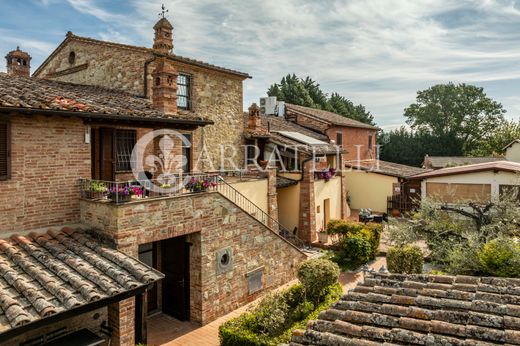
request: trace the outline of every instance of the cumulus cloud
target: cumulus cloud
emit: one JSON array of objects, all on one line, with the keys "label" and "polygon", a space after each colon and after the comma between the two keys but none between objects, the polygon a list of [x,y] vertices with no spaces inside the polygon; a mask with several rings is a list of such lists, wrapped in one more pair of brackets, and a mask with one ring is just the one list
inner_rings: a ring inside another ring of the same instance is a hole
[{"label": "cumulus cloud", "polygon": [[245,82],[245,106],[263,96],[269,85],[288,73],[295,73],[300,76],[310,76],[320,82],[323,89],[328,92],[336,91],[358,103],[364,104],[374,115],[378,123],[385,127],[393,127],[403,123],[402,110],[414,100],[417,90],[448,81],[473,83],[491,88],[490,95],[500,101],[511,111],[520,111],[520,100],[509,86],[520,84],[520,8],[516,1],[506,0],[423,0],[419,1],[399,0],[330,0],[324,1],[300,0],[227,1],[205,0],[190,1],[180,0],[128,0],[125,6],[111,7],[105,2],[94,0],[66,0],[81,15],[96,18],[102,24],[96,27],[91,35],[105,39],[150,46],[153,38],[152,28],[163,1],[169,10],[168,16],[174,25],[175,53],[251,73],[253,79]]}]

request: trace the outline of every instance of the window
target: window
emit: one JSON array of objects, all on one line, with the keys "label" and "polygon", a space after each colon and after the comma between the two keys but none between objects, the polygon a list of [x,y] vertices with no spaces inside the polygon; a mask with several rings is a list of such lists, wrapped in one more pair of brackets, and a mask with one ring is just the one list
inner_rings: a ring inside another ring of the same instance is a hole
[{"label": "window", "polygon": [[10,124],[6,121],[0,120],[0,180],[6,180],[10,178]]},{"label": "window", "polygon": [[136,130],[116,130],[116,171],[131,171],[131,154],[136,142]]},{"label": "window", "polygon": [[183,142],[182,143],[182,154],[183,156],[186,160],[184,164],[183,165],[183,172],[188,174],[191,170],[192,160],[192,153],[191,149],[192,145],[192,135],[190,134],[184,134],[184,137],[188,140],[190,144],[189,145]]},{"label": "window", "polygon": [[76,57],[74,50],[73,52],[72,50],[69,54],[68,60],[69,64],[73,65],[75,63]]},{"label": "window", "polygon": [[185,110],[191,109],[191,101],[190,94],[191,90],[190,80],[190,76],[183,74],[179,74],[177,78],[177,104],[178,108],[183,109],[187,109]]},{"label": "window", "polygon": [[371,150],[372,148],[372,137],[374,137],[370,134],[368,137],[368,149]]},{"label": "window", "polygon": [[341,146],[342,144],[342,132],[337,132],[336,135],[336,145]]}]

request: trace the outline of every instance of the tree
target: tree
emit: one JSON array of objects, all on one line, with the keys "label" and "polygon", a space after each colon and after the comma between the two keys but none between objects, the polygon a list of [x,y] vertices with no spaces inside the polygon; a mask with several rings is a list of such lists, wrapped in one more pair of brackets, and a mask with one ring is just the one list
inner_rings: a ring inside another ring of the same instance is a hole
[{"label": "tree", "polygon": [[[444,205],[432,200],[427,199],[421,201],[421,207],[411,221],[390,227],[390,240],[399,246],[416,242],[421,240],[426,242],[430,257],[434,263],[442,266],[445,271],[454,274],[479,275],[499,275],[507,270],[499,270],[495,267],[490,271],[490,257],[503,257],[512,258],[510,262],[520,259],[520,247],[508,248],[493,246],[497,242],[515,243],[515,239],[520,235],[520,206],[518,202],[518,189],[513,189],[507,194],[501,196],[500,200],[487,203],[462,202],[457,205]],[[489,253],[495,248],[501,253]],[[507,253],[517,251],[511,255]],[[520,273],[519,269],[514,273]]]},{"label": "tree", "polygon": [[483,137],[479,142],[476,148],[469,153],[473,156],[495,156],[502,153],[502,149],[511,142],[516,139],[520,139],[520,121],[515,122],[513,121],[504,121],[490,133]]},{"label": "tree", "polygon": [[268,89],[267,94],[270,96],[276,96],[278,100],[284,101],[288,103],[319,109],[327,110],[349,118],[373,125],[375,125],[373,115],[364,108],[362,104],[356,105],[351,101],[337,93],[333,92],[330,97],[321,90],[319,83],[307,76],[305,79],[299,78],[294,74],[289,74],[283,77],[279,83],[272,84]]},{"label": "tree", "polygon": [[445,134],[440,137],[435,136],[429,132],[422,129],[416,130],[410,130],[403,126],[401,128],[387,132],[383,132],[380,136],[378,143],[380,146],[380,156],[381,160],[413,166],[421,166],[426,154],[436,156],[458,156],[463,155],[460,140],[449,135]]},{"label": "tree", "polygon": [[417,93],[416,103],[410,105],[405,111],[406,122],[414,129],[425,131],[438,138],[446,136],[460,141],[463,153],[467,154],[478,147],[478,143],[483,139],[504,121],[504,110],[501,104],[491,99],[484,93],[483,88],[465,84],[457,84],[449,83],[436,85],[430,88]]}]

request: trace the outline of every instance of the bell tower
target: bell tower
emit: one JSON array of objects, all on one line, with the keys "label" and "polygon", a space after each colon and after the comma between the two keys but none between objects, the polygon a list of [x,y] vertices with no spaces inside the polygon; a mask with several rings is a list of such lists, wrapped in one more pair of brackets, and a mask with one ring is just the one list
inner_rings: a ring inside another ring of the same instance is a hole
[{"label": "bell tower", "polygon": [[11,51],[5,56],[7,63],[7,73],[10,75],[14,75],[21,76],[30,77],[30,64],[31,56],[26,52],[21,51],[19,47],[17,47],[16,50]]},{"label": "bell tower", "polygon": [[161,53],[167,54],[172,53],[173,47],[173,27],[171,23],[166,19],[165,14],[169,11],[164,9],[166,8],[162,4],[162,12],[158,15],[161,17],[157,23],[153,27],[155,32],[153,48],[154,49]]}]

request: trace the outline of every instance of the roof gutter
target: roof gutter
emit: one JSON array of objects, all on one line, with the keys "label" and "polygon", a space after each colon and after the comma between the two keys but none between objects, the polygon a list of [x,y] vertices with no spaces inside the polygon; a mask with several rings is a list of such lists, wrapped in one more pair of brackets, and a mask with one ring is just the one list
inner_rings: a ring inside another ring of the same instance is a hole
[{"label": "roof gutter", "polygon": [[96,113],[92,113],[73,111],[66,111],[45,109],[14,107],[0,107],[0,113],[8,114],[16,112],[17,113],[35,115],[51,115],[77,117],[92,120],[107,120],[131,122],[156,123],[203,126],[214,124],[214,122],[210,120],[194,119],[156,118],[133,116],[125,116],[113,114]]}]

